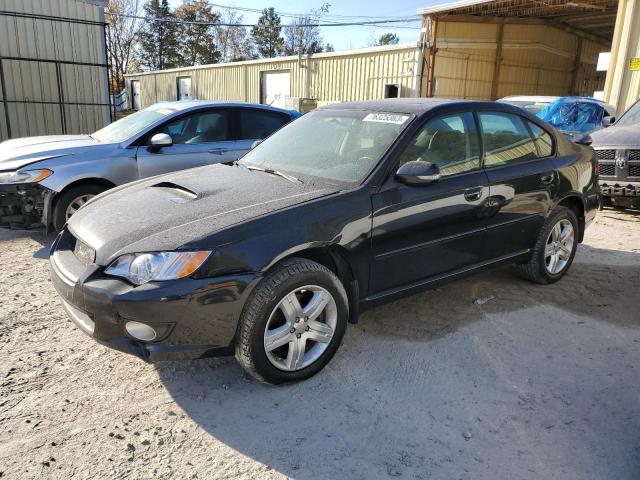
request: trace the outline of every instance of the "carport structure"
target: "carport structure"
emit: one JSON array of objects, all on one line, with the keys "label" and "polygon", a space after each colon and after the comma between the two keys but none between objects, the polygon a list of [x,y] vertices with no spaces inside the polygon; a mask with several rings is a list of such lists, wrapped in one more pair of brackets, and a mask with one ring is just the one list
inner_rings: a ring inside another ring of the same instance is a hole
[{"label": "carport structure", "polygon": [[417,10],[423,16],[422,45],[424,78],[421,95],[479,99],[495,99],[510,95],[591,95],[604,90],[606,73],[596,69],[599,53],[610,51],[616,23],[619,0],[587,0],[575,1],[545,0],[463,0]]}]

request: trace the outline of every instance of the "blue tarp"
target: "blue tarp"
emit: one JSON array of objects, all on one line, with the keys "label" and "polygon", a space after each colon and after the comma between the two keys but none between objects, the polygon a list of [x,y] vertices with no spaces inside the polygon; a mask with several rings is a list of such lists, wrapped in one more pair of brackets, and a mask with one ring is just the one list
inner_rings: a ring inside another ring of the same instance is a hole
[{"label": "blue tarp", "polygon": [[561,98],[548,105],[536,114],[538,117],[546,121],[561,131],[590,133],[603,127],[602,122],[605,113],[605,107],[593,99],[587,98],[574,98]]}]

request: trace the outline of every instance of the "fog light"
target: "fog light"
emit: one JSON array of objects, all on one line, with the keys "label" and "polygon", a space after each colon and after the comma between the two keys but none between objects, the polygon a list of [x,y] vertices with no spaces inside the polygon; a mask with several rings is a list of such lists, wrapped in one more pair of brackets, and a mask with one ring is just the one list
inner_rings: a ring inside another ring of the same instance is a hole
[{"label": "fog light", "polygon": [[133,337],[140,340],[145,341],[153,341],[157,337],[157,333],[153,328],[148,325],[139,322],[133,321],[128,321],[125,325],[127,332]]}]

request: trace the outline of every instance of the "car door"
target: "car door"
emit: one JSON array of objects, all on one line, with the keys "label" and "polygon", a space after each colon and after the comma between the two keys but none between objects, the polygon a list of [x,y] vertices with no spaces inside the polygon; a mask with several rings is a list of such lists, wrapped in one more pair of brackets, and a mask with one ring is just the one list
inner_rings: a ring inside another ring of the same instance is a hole
[{"label": "car door", "polygon": [[490,259],[521,253],[532,247],[539,230],[552,204],[552,193],[558,181],[553,160],[553,137],[540,126],[518,115],[504,112],[482,111],[477,114],[481,133],[483,148],[483,165],[489,179],[491,192],[490,201],[491,209],[487,219],[486,250]]},{"label": "car door", "polygon": [[233,112],[228,107],[195,111],[168,121],[148,135],[147,142],[154,134],[163,133],[170,135],[173,141],[172,145],[156,150],[143,146],[139,147],[137,153],[137,160],[140,177],[146,177],[179,170],[217,163],[229,163],[239,158],[244,151],[238,151],[238,147],[232,137]]},{"label": "car door", "polygon": [[244,107],[237,109],[238,123],[236,138],[238,149],[246,151],[250,149],[254,142],[261,140],[267,137],[290,121],[290,116],[286,114],[262,109]]},{"label": "car door", "polygon": [[[489,195],[489,183],[485,172],[481,169],[479,139],[473,113],[466,112],[445,115],[427,121],[414,136],[400,154],[390,177],[377,194],[373,195],[372,246],[373,259],[371,289],[373,295],[395,289],[410,288],[412,284],[417,284],[481,262],[484,258],[483,243],[485,224],[485,202]],[[395,176],[398,167],[407,161],[430,161],[439,166],[441,178],[433,183],[411,186],[400,182]]]}]

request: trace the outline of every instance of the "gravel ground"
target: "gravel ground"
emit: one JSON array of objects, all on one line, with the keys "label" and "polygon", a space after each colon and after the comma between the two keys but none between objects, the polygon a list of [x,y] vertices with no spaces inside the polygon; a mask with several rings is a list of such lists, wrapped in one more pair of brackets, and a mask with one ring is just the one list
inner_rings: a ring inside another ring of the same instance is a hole
[{"label": "gravel ground", "polygon": [[367,312],[357,326],[350,326],[337,356],[323,372],[305,383],[276,388],[252,382],[230,358],[150,365],[95,344],[67,321],[48,278],[47,245],[52,239],[39,234],[0,231],[0,478],[31,478],[236,478],[365,479],[395,477],[426,479],[640,479],[640,342],[640,215],[605,210],[589,230],[569,275],[555,286],[537,286],[519,279],[509,267],[489,272]]}]

